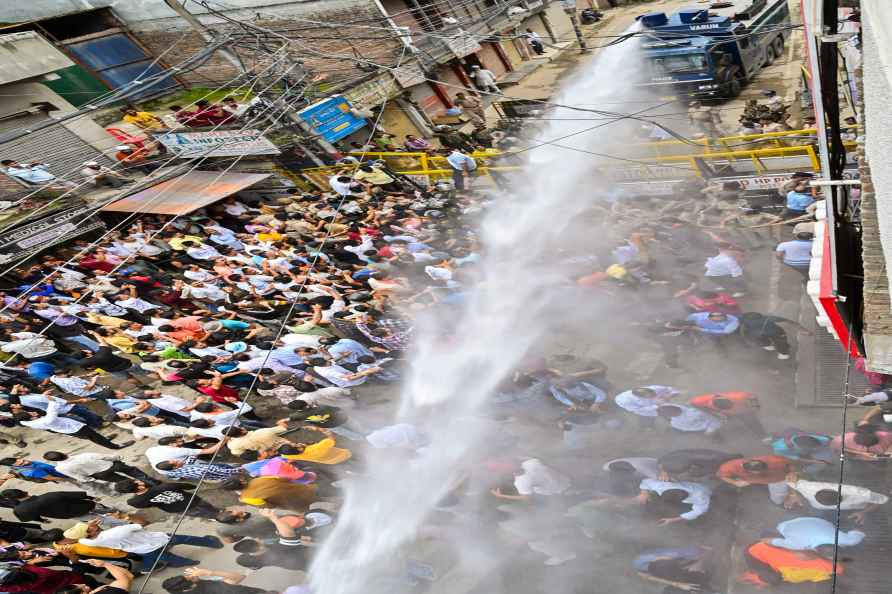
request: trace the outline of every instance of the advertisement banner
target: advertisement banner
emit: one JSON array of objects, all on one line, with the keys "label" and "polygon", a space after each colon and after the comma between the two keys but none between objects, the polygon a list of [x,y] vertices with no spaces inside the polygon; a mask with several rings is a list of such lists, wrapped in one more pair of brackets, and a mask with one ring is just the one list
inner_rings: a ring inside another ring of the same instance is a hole
[{"label": "advertisement banner", "polygon": [[343,96],[334,96],[311,105],[298,112],[299,116],[318,134],[328,142],[335,142],[366,126],[366,120],[356,117],[352,112],[352,107],[349,101]]},{"label": "advertisement banner", "polygon": [[98,229],[104,229],[105,225],[101,220],[90,215],[95,212],[95,208],[87,205],[66,209],[32,222],[26,224],[11,231],[0,234],[0,262],[6,262],[32,254],[81,234]]},{"label": "advertisement banner", "polygon": [[162,143],[167,149],[182,158],[280,154],[279,150],[272,142],[265,138],[259,130],[221,130],[205,132],[173,132],[155,135],[156,139]]}]

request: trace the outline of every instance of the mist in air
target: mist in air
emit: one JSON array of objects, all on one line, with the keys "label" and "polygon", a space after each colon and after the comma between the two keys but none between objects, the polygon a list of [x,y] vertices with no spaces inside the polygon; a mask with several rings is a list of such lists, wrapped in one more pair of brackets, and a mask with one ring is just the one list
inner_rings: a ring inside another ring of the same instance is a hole
[{"label": "mist in air", "polygon": [[[468,285],[466,306],[449,315],[438,310],[437,318],[419,315],[412,354],[396,416],[386,422],[412,424],[427,440],[418,449],[364,451],[362,473],[344,481],[345,499],[336,527],[318,551],[308,576],[314,594],[398,594],[404,592],[539,592],[540,584],[526,583],[516,574],[517,551],[539,551],[552,557],[569,556],[584,535],[564,518],[566,507],[518,506],[494,498],[489,490],[511,479],[511,466],[560,445],[561,431],[555,426],[538,430],[552,435],[551,443],[534,441],[522,428],[541,421],[516,409],[493,405],[500,387],[528,357],[584,350],[580,342],[561,343],[568,326],[589,315],[598,318],[598,293],[577,291],[565,263],[582,261],[608,246],[609,223],[589,211],[594,204],[609,204],[613,192],[600,170],[623,165],[590,153],[622,154],[641,122],[600,120],[598,115],[559,107],[548,111],[532,143],[561,138],[556,143],[525,152],[525,174],[513,183],[514,193],[492,191],[477,227],[482,257],[471,278],[459,278]],[[629,74],[641,71],[635,38],[600,51],[556,96],[555,102],[629,113],[649,107]],[[602,351],[613,349],[592,323],[591,341],[601,341]],[[551,592],[573,591],[572,586],[552,583]],[[593,455],[582,462],[593,467],[599,460]],[[623,338],[618,336],[615,349],[624,349]],[[572,134],[599,124],[605,125],[581,134]]]}]

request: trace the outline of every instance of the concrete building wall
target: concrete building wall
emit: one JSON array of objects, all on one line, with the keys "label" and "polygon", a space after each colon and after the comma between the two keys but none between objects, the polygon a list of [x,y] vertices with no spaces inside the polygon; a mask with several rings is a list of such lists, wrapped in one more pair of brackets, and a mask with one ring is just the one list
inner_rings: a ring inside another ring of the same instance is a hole
[{"label": "concrete building wall", "polygon": [[886,0],[863,0],[863,64],[865,144],[865,153],[871,165],[872,186],[875,196],[877,217],[879,222],[879,234],[886,262],[886,277],[892,278],[892,247],[892,169],[889,165],[888,156],[892,154],[892,112],[889,108],[892,103],[892,30],[889,26],[892,21],[892,4]]},{"label": "concrete building wall", "polygon": [[[326,76],[326,81],[337,81],[356,77],[355,65],[338,58],[359,56],[371,62],[393,64],[402,45],[393,35],[373,0],[227,0],[226,4],[234,9],[223,11],[229,17],[279,31],[296,39],[291,55],[298,55],[309,67]],[[100,8],[109,8],[155,56],[162,55],[165,63],[174,65],[206,46],[207,42],[161,0],[36,0],[32,2],[0,2],[0,22],[18,22],[53,17]],[[223,58],[216,55],[203,66],[181,76],[187,82],[197,85],[214,87],[235,78],[239,70]],[[233,28],[225,19],[209,14],[199,4],[189,2],[186,7],[207,27],[224,32]],[[315,23],[345,23],[349,21],[358,23],[334,28]],[[254,64],[253,52],[247,51],[243,54],[249,67]]]},{"label": "concrete building wall", "polygon": [[[58,94],[36,80],[31,80],[3,85],[0,89],[0,116],[15,114],[33,109],[35,104],[44,103],[52,104],[58,110],[49,112],[49,116],[56,117],[78,110]],[[60,124],[98,150],[105,152],[118,143],[114,138],[92,120],[86,117],[80,117]],[[59,150],[66,150],[68,147],[59,147]],[[85,155],[83,159],[87,159],[90,155]]]},{"label": "concrete building wall", "polygon": [[[25,2],[0,2],[0,21],[9,23],[36,20],[101,8],[111,8],[122,18],[129,23],[137,23],[172,18],[174,13],[163,0],[29,0]],[[225,4],[234,8],[247,9],[274,9],[297,4],[344,3],[344,0],[227,0]],[[188,2],[189,12],[199,15],[208,12],[197,3]]]},{"label": "concrete building wall", "polygon": [[[371,62],[389,65],[394,63],[402,46],[387,28],[387,24],[371,0],[325,0],[282,3],[271,7],[265,0],[254,4],[263,4],[263,8],[238,11],[226,11],[229,17],[252,22],[261,27],[278,31],[294,39],[290,55],[300,57],[309,68],[325,77],[325,82],[337,82],[357,77],[356,63],[348,60],[358,56]],[[191,31],[181,18],[173,17],[139,22],[127,21],[134,34],[156,55],[166,52],[163,57],[168,64],[175,64],[207,45],[199,34]],[[190,83],[206,86],[217,86],[238,75],[237,69],[224,59],[215,56],[204,66],[182,76]],[[231,27],[215,16],[204,16],[199,19],[213,29],[227,30]],[[349,21],[361,21],[355,26],[328,27],[315,23],[345,23]],[[242,54],[248,66],[253,65],[252,52],[247,51]]]},{"label": "concrete building wall", "polygon": [[4,84],[25,79],[70,67],[74,64],[71,60],[35,31],[22,32],[0,35],[0,84]]}]

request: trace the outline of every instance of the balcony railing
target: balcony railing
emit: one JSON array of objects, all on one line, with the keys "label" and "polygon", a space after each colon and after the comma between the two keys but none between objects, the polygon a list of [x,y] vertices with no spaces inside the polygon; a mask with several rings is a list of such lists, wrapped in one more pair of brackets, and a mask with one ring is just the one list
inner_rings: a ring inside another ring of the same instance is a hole
[{"label": "balcony railing", "polygon": [[[470,26],[451,25],[447,24],[435,32],[420,31],[412,35],[412,43],[418,50],[418,57],[424,66],[430,67],[457,57],[462,57],[479,50],[479,43],[495,33],[499,33],[514,24],[519,25],[525,18],[543,11],[547,2],[543,0],[502,0],[498,5],[485,9],[479,21]],[[523,12],[511,11],[516,7],[522,8]]]}]

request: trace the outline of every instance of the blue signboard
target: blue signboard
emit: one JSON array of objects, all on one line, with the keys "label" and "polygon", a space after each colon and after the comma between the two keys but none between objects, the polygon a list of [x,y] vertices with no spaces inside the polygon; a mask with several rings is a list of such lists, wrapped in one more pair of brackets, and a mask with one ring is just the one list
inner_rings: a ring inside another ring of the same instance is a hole
[{"label": "blue signboard", "polygon": [[335,96],[316,103],[301,110],[298,114],[313,130],[328,142],[335,142],[366,126],[367,121],[353,115],[351,106],[348,100],[341,96]]}]

